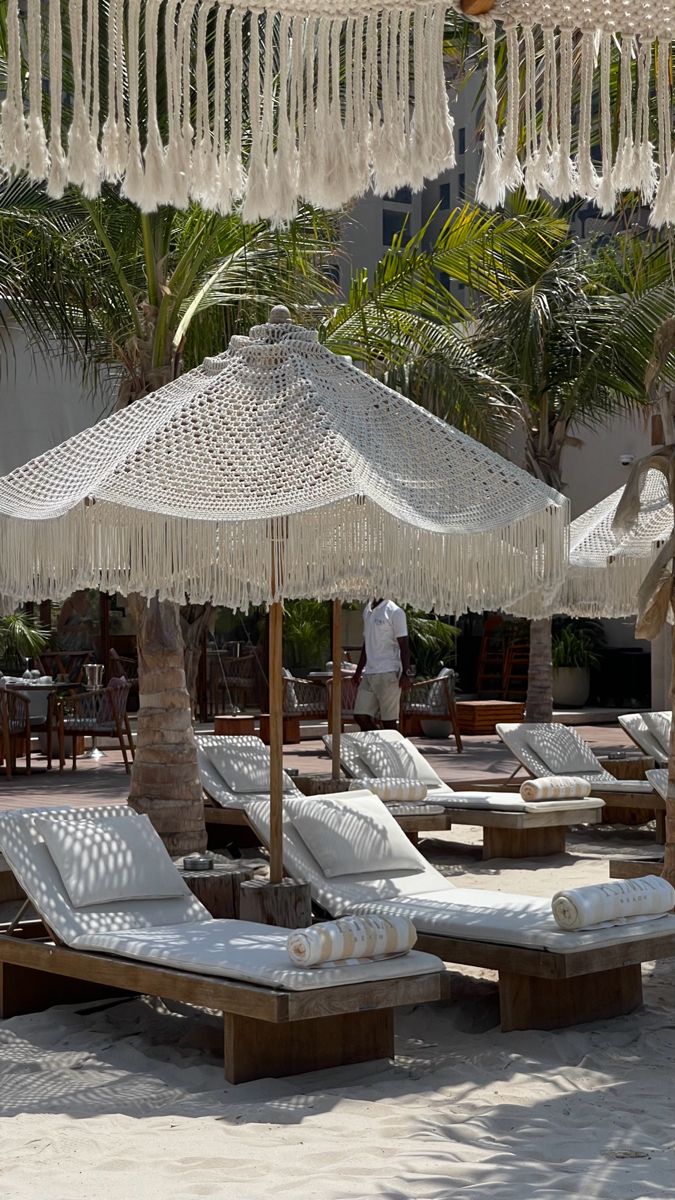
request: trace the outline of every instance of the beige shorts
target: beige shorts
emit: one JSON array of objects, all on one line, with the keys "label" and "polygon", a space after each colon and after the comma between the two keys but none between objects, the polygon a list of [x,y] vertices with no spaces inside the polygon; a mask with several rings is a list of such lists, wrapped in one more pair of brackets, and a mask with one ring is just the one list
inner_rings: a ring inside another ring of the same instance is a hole
[{"label": "beige shorts", "polygon": [[386,672],[375,674],[363,674],[356,697],[353,711],[358,714],[377,717],[386,722],[398,721],[399,715],[401,694],[399,682],[399,674],[395,672]]}]

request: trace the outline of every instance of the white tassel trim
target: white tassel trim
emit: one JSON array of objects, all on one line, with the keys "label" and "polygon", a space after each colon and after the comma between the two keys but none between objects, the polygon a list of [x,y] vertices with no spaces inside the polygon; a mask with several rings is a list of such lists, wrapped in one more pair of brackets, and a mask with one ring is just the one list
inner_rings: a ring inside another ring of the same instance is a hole
[{"label": "white tassel trim", "polygon": [[[8,0],[8,78],[0,116],[0,166],[47,180],[52,196],[72,182],[94,197],[105,180],[121,181],[123,193],[147,212],[166,202],[182,207],[192,200],[224,213],[241,201],[246,219],[285,223],[295,215],[299,200],[335,210],[373,186],[382,193],[407,184],[415,188],[455,164],[443,61],[444,3],[382,0],[381,11],[351,3],[337,16],[332,6],[249,9],[241,0],[113,0],[69,0],[65,7],[57,0],[27,0],[26,16],[18,0]],[[65,62],[72,66],[72,107],[67,112],[62,93]],[[49,64],[50,104],[42,103],[42,62]],[[105,46],[106,73],[99,77],[100,45]]]},{"label": "white tassel trim", "polygon": [[[562,581],[567,559],[567,507],[554,505],[506,526],[476,534],[442,534],[413,526],[366,498],[348,498],[324,507],[283,517],[221,522],[171,518],[104,502],[81,504],[59,517],[39,521],[0,517],[0,593],[25,599],[62,599],[80,588],[95,587],[108,592],[139,593],[183,603],[186,595],[195,603],[210,601],[239,610],[285,596],[365,600],[378,589],[423,609],[457,613],[505,606],[532,589],[554,589]],[[275,541],[283,541],[282,570],[276,571],[277,591],[273,591],[270,550]]]},{"label": "white tassel trim", "polygon": [[[476,20],[486,40],[487,54],[484,117],[484,161],[478,198],[490,207],[502,205],[505,192],[524,183],[527,196],[533,199],[541,189],[554,199],[567,200],[576,195],[596,203],[603,213],[612,213],[620,192],[635,191],[644,205],[653,205],[650,222],[656,226],[675,224],[675,157],[671,131],[673,96],[671,64],[672,44],[668,39],[615,34],[589,29],[557,28],[505,23],[506,59],[506,94],[504,108],[498,111],[495,66],[496,21],[481,16]],[[613,101],[612,76],[618,80],[618,112]],[[649,136],[658,128],[656,151]],[[599,161],[592,154],[592,147],[599,145]]]}]

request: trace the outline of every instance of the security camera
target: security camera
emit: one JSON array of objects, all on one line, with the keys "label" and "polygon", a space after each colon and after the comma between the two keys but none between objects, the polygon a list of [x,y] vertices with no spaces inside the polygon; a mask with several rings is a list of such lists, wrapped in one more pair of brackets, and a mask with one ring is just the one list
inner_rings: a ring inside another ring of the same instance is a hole
[{"label": "security camera", "polygon": [[635,457],[633,454],[625,453],[620,456],[620,464],[625,467],[631,465],[633,462]]}]

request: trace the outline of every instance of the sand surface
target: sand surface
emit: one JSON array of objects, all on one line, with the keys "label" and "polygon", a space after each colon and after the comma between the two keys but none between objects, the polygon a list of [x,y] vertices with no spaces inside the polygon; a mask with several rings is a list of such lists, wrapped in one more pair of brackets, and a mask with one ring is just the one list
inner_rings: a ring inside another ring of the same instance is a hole
[{"label": "sand surface", "polygon": [[[0,1198],[6,1200],[171,1200],[204,1197],[232,1200],[323,1200],[469,1197],[473,1200],[633,1200],[675,1197],[675,960],[645,968],[645,1009],[627,1017],[554,1033],[500,1033],[494,977],[483,971],[455,973],[453,1001],[399,1013],[396,1066],[368,1066],[232,1087],[222,1081],[220,1023],[211,1015],[143,1000],[65,1007],[0,1023]],[[648,831],[591,830],[572,836],[572,854],[525,864],[480,863],[473,852],[479,831],[464,828],[454,843],[455,832],[424,844],[430,858],[450,876],[464,883],[547,896],[561,886],[606,879],[609,852],[649,851],[653,843]]]}]

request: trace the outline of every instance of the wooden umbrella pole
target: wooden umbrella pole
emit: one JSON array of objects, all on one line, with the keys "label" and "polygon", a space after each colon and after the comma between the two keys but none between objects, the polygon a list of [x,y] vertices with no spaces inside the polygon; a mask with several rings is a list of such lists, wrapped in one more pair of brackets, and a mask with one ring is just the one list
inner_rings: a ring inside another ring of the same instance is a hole
[{"label": "wooden umbrella pole", "polygon": [[283,690],[282,667],[282,633],[283,625],[282,604],[276,601],[269,608],[269,702],[270,724],[270,882],[274,884],[281,883],[283,876],[283,818],[282,801],[283,745]]},{"label": "wooden umbrella pole", "polygon": [[342,600],[335,599],[332,603],[332,653],[333,657],[332,670],[331,711],[332,745],[332,779],[336,782],[340,777],[340,750],[341,728],[342,698],[342,675],[341,668],[342,646]]}]

